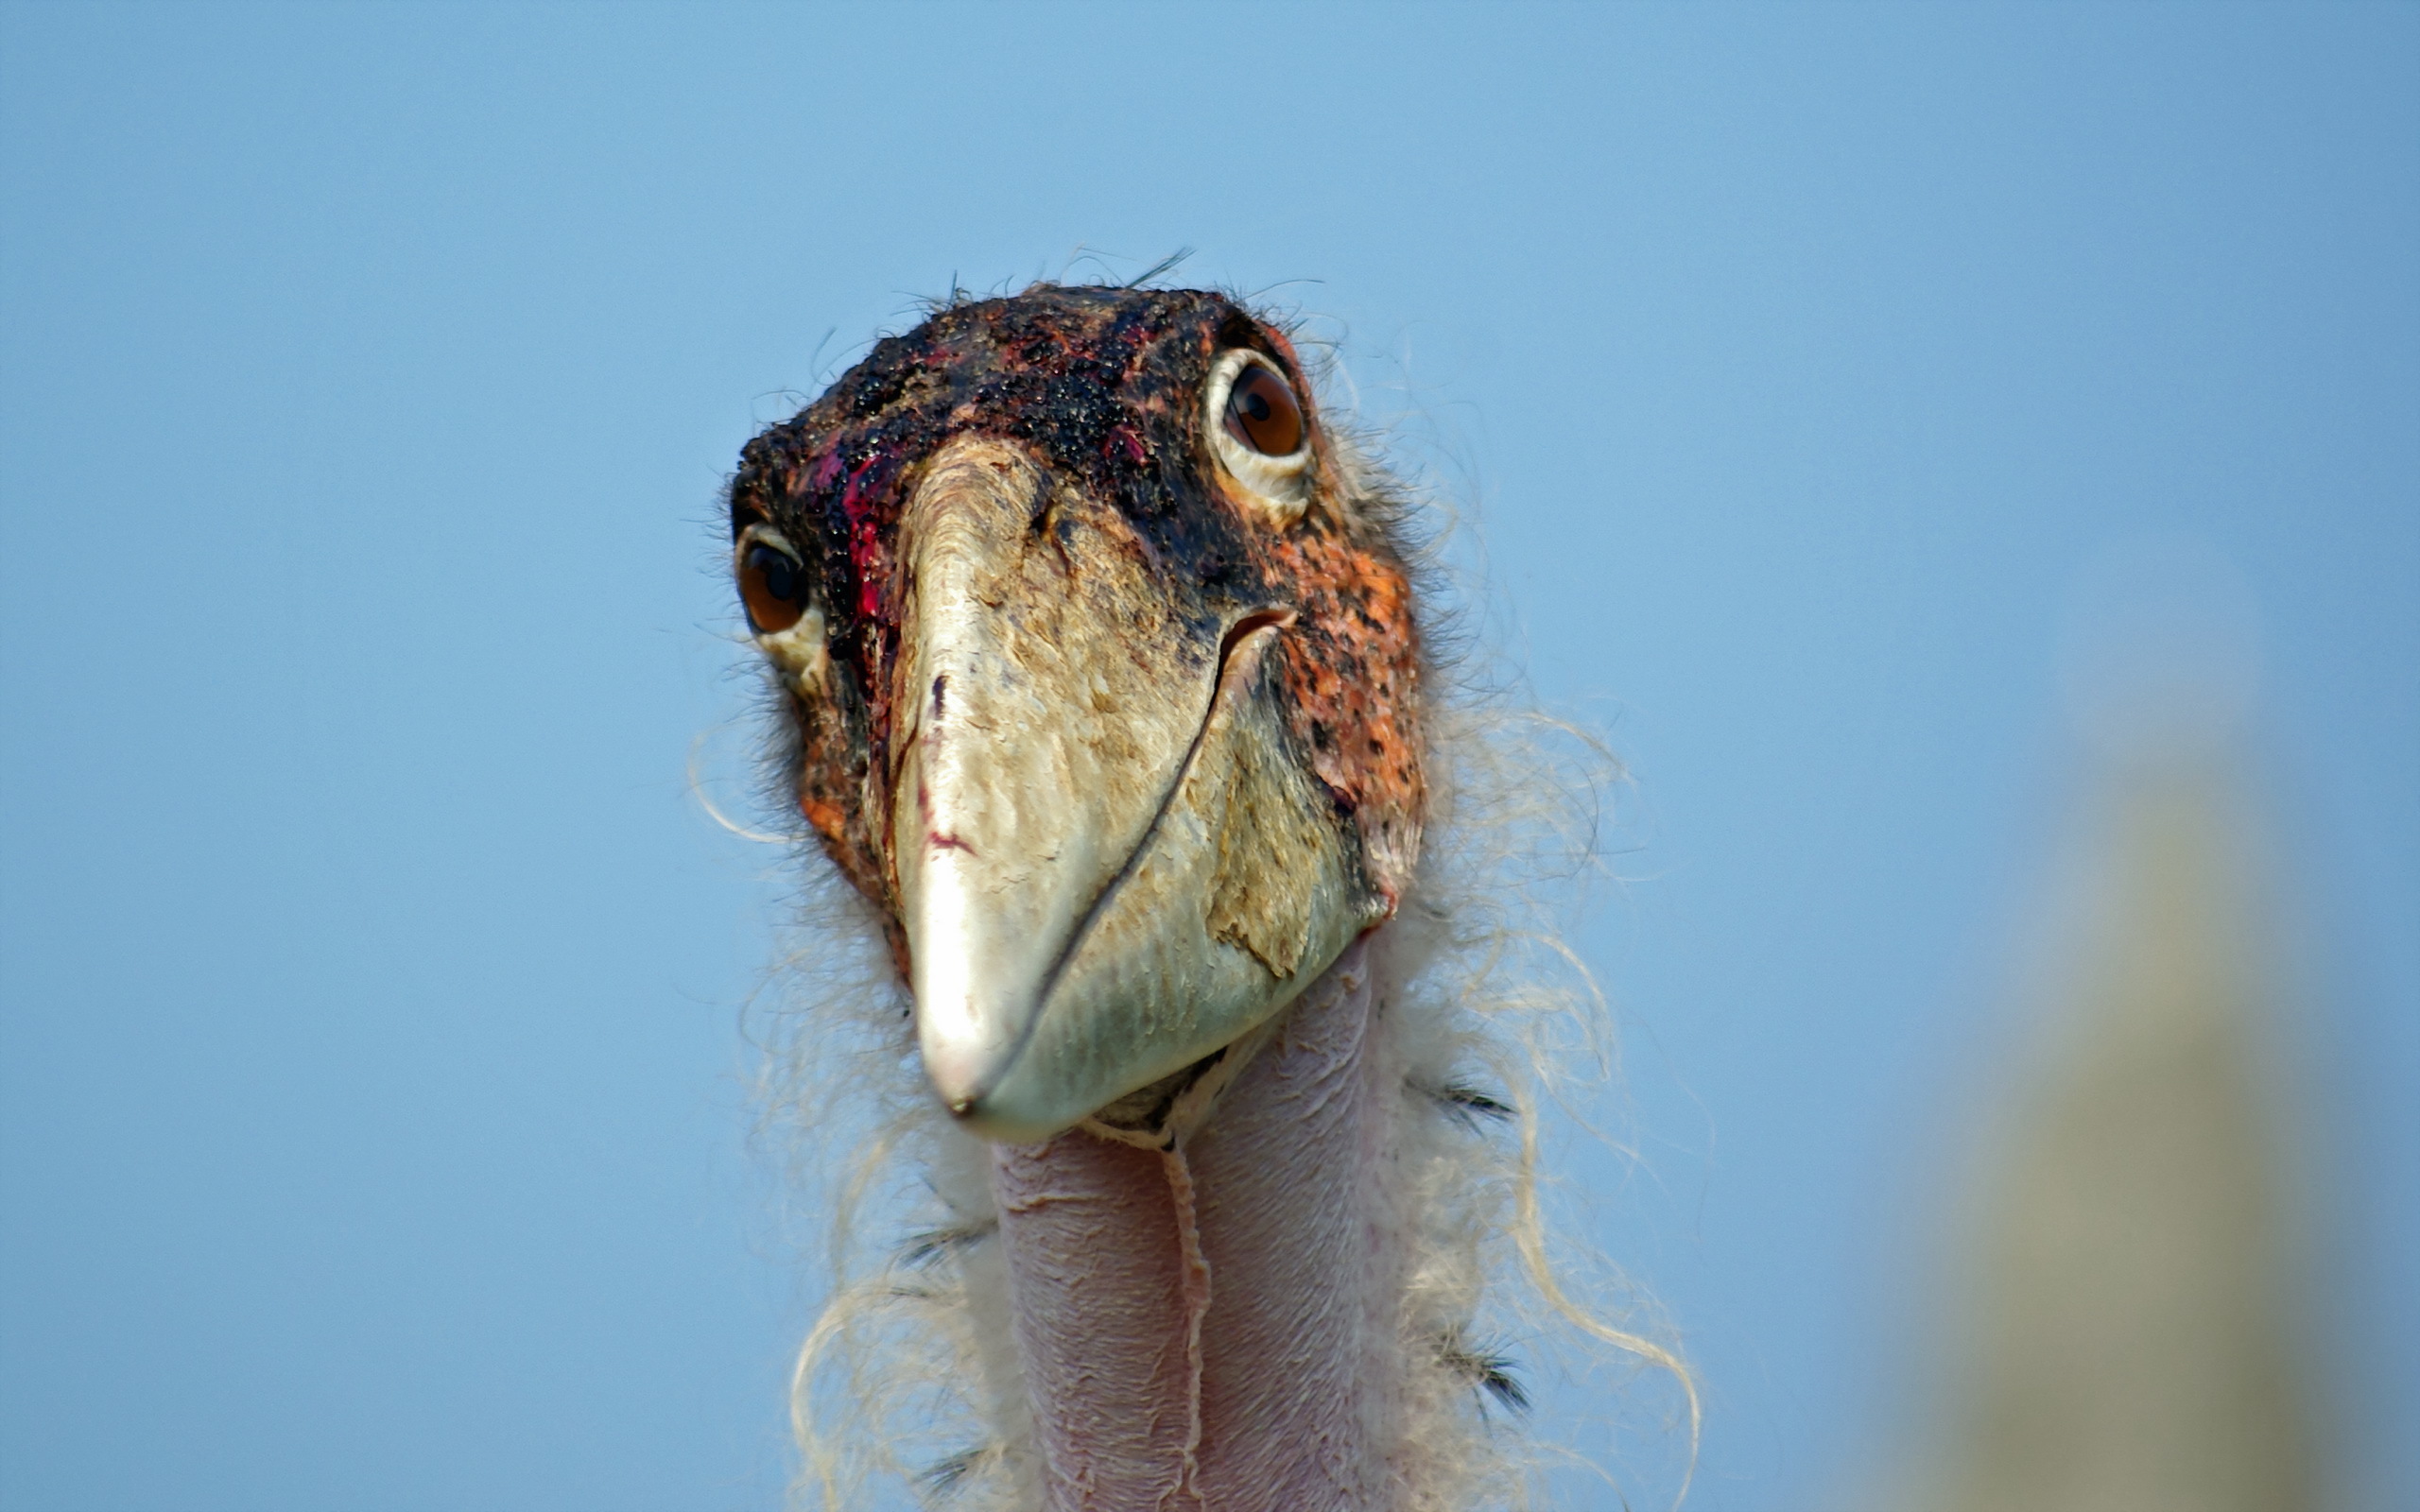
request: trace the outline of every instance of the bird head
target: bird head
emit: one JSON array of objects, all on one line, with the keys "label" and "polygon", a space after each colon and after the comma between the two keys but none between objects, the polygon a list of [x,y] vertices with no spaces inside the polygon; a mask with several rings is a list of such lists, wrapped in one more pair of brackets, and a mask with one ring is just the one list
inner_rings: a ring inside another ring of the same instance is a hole
[{"label": "bird head", "polygon": [[750,441],[729,492],[735,571],[750,630],[782,690],[798,809],[841,873],[874,904],[909,988],[924,1067],[942,1103],[980,1135],[1021,1143],[1048,1137],[1147,1089],[1176,1085],[1270,1022],[1354,940],[1393,912],[1409,881],[1424,816],[1421,659],[1410,590],[1379,498],[1341,439],[1325,430],[1286,335],[1216,292],[1042,286],[1012,298],[956,303],[874,349],[798,416]]}]

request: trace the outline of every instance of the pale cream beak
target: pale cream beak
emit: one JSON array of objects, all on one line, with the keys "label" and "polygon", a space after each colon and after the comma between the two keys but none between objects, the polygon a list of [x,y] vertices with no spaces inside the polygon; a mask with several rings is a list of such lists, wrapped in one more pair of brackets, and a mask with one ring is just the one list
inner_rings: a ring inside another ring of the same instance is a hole
[{"label": "pale cream beak", "polygon": [[908,579],[894,719],[890,850],[908,947],[920,1049],[937,1094],[971,1128],[1005,1143],[1037,1142],[1222,1048],[1276,1014],[1380,913],[1331,801],[1295,760],[1265,690],[1268,656],[1291,616],[1279,610],[1211,624],[1184,623],[1149,576],[1145,555],[1115,510],[1067,489],[1051,492],[1028,454],[1006,441],[964,437],[935,456],[904,513],[900,539]]}]

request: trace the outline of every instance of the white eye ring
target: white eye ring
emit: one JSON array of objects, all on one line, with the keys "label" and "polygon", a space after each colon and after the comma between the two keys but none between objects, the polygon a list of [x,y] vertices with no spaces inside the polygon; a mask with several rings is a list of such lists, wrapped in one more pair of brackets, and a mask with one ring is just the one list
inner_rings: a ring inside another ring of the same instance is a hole
[{"label": "white eye ring", "polygon": [[1252,500],[1259,505],[1274,524],[1289,524],[1302,517],[1310,497],[1312,448],[1306,424],[1303,443],[1289,455],[1271,456],[1253,451],[1231,435],[1226,426],[1226,410],[1236,380],[1249,367],[1259,367],[1291,388],[1284,374],[1263,355],[1250,349],[1229,349],[1218,358],[1204,390],[1203,429],[1219,462]]}]

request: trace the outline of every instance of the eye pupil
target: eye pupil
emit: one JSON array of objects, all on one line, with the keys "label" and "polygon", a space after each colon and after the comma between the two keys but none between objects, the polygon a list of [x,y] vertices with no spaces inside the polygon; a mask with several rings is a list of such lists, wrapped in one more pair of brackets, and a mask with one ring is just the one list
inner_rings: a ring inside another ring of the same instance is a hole
[{"label": "eye pupil", "polygon": [[804,614],[807,594],[800,565],[784,551],[763,542],[752,544],[743,555],[739,575],[742,602],[752,629],[758,634],[777,634],[795,626]]},{"label": "eye pupil", "polygon": [[1287,456],[1302,449],[1305,428],[1303,414],[1289,386],[1270,369],[1254,361],[1242,368],[1233,379],[1224,419],[1225,430],[1238,441],[1263,455]]},{"label": "eye pupil", "polygon": [[765,587],[773,597],[790,601],[797,596],[794,572],[788,559],[770,548],[759,546],[752,554],[764,577]]}]

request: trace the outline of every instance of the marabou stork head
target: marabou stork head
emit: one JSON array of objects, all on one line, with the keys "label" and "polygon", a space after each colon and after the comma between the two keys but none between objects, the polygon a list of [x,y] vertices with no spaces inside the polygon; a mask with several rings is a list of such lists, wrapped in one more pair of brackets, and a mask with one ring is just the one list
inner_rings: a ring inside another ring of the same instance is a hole
[{"label": "marabou stork head", "polygon": [[735,569],[752,633],[775,669],[795,737],[795,800],[834,863],[875,904],[912,995],[918,1042],[933,1089],[959,1121],[994,1140],[1034,1142],[1147,1089],[1177,1086],[1277,1014],[1358,935],[1390,916],[1409,884],[1424,815],[1421,658],[1405,569],[1349,446],[1322,427],[1286,335],[1218,293],[1041,285],[1013,298],[957,303],[875,349],[799,416],[754,438],[729,490]]}]

